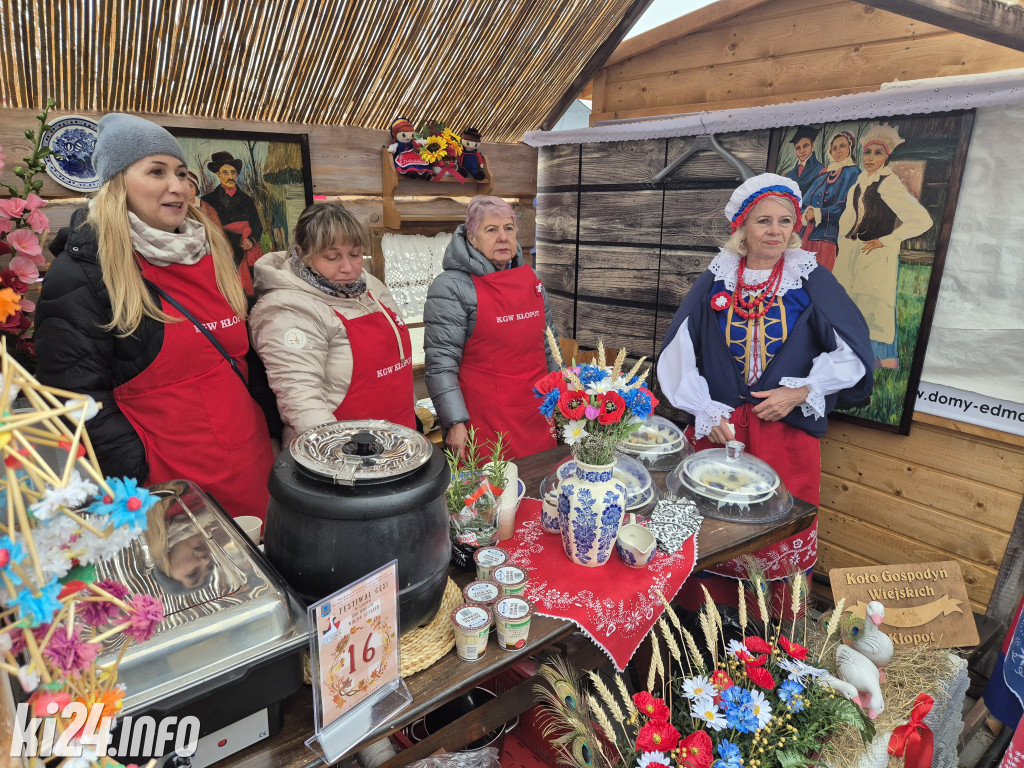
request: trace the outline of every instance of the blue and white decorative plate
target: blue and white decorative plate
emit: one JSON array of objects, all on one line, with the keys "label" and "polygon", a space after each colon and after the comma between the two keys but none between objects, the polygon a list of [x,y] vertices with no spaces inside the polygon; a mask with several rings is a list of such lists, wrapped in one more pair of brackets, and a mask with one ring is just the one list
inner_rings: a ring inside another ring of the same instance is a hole
[{"label": "blue and white decorative plate", "polygon": [[50,120],[51,130],[44,132],[41,144],[52,151],[44,160],[46,170],[49,176],[64,187],[80,192],[90,192],[98,190],[101,185],[98,175],[92,164],[92,159],[97,137],[97,122],[89,118],[71,115]]}]

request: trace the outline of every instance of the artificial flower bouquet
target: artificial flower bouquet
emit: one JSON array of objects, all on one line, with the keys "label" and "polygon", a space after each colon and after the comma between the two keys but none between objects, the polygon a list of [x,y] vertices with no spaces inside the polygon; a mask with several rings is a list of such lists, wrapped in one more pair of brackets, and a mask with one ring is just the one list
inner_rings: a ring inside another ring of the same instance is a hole
[{"label": "artificial flower bouquet", "polygon": [[489,448],[479,444],[475,428],[470,427],[464,457],[450,450],[446,450],[446,458],[452,479],[446,491],[446,501],[449,512],[451,537],[454,545],[470,549],[494,543],[497,539],[500,498],[506,486],[509,463],[504,435],[499,433],[494,445]]},{"label": "artificial flower bouquet", "polygon": [[[7,403],[20,393],[29,401],[30,410],[0,415],[0,450],[6,470],[0,481],[0,502],[7,512],[0,524],[0,601],[3,610],[0,628],[0,667],[19,683],[38,726],[40,749],[50,749],[45,733],[63,735],[69,726],[82,727],[77,715],[90,715],[84,727],[64,747],[71,752],[52,752],[55,765],[78,768],[121,765],[106,755],[105,739],[121,708],[125,690],[117,684],[118,657],[113,663],[96,660],[107,642],[121,641],[121,653],[127,645],[122,638],[143,642],[151,637],[164,617],[161,599],[145,594],[131,594],[121,582],[98,577],[97,566],[127,546],[147,529],[147,514],[158,499],[131,479],[103,478],[83,424],[99,409],[91,398],[42,386],[0,347],[2,370],[0,401]],[[47,450],[60,458],[44,460]]]},{"label": "artificial flower bouquet", "polygon": [[424,143],[419,148],[420,157],[430,165],[435,181],[440,180],[447,173],[460,182],[465,182],[465,178],[457,172],[459,159],[463,152],[461,138],[442,122],[434,120],[427,120],[415,137]]},{"label": "artificial flower bouquet", "polygon": [[597,364],[574,365],[571,361],[563,361],[553,333],[548,328],[547,336],[550,349],[561,369],[548,374],[534,384],[534,397],[541,399],[540,411],[550,422],[580,462],[593,465],[605,465],[614,462],[615,452],[653,411],[659,402],[644,384],[650,369],[639,373],[646,358],[642,357],[628,372],[623,370],[626,352],[621,350],[612,365],[605,365],[603,343],[599,342]]},{"label": "artificial flower bouquet", "polygon": [[[829,672],[818,664],[835,631],[826,635],[821,651],[813,659],[808,647],[792,639],[795,633],[807,634],[795,618],[786,628],[781,621],[772,626],[765,598],[767,584],[760,574],[751,578],[764,630],[747,621],[744,582],[738,582],[741,637],[726,641],[720,613],[709,595],[701,612],[699,638],[684,628],[670,606],[650,634],[653,651],[646,690],[630,695],[621,678],[616,678],[614,691],[597,673],[591,673],[592,691],[575,690],[569,698],[559,694],[558,684],[567,685],[565,668],[545,670],[552,687],[542,689],[548,714],[545,728],[564,757],[592,752],[592,766],[636,766],[640,768],[801,768],[815,764],[820,751],[837,728],[855,727],[867,745],[874,736],[874,727],[861,709],[828,686]],[[806,581],[801,573],[790,582],[795,597],[805,593]],[[799,615],[798,596],[792,604],[793,616]]]}]

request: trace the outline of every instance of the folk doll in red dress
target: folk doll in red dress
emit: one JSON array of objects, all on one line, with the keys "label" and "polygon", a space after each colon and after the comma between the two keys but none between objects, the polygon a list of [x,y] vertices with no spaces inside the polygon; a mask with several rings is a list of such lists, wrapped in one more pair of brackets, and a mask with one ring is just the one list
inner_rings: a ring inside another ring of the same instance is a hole
[{"label": "folk doll in red dress", "polygon": [[111,113],[100,120],[93,162],[102,184],[88,208],[75,212],[70,229],[62,230],[50,248],[59,254],[48,272],[37,311],[38,378],[42,383],[92,396],[103,406],[87,427],[104,474],[131,477],[148,484],[177,479],[194,481],[232,515],[264,516],[269,497],[266,484],[273,456],[264,413],[250,395],[247,386],[246,302],[227,240],[198,208],[187,205],[191,190],[181,145],[165,129],[134,115]]},{"label": "folk doll in red dress", "polygon": [[[733,193],[725,211],[734,233],[684,299],[665,338],[657,366],[658,380],[669,402],[693,415],[697,450],[734,440],[743,441],[749,452],[771,464],[794,497],[818,504],[820,477],[820,436],[827,430],[827,414],[838,406],[866,401],[872,391],[872,356],[865,319],[829,271],[819,266],[813,253],[802,250],[794,229],[800,218],[801,193],[795,181],[773,174],[762,174],[746,181]],[[817,559],[817,525],[755,554],[769,579],[782,580],[796,571],[810,569]],[[714,572],[735,578],[747,575],[743,563],[732,561]],[[716,601],[736,601],[736,586],[720,583]],[[695,578],[695,597],[702,597]],[[703,583],[711,589],[715,583],[709,579]]]},{"label": "folk doll in red dress", "polygon": [[545,342],[545,327],[554,328],[545,290],[534,271],[524,263],[522,251],[516,240],[517,217],[511,206],[499,197],[477,196],[468,205],[466,223],[457,228],[442,260],[443,271],[430,285],[424,309],[426,384],[446,436],[447,447],[462,454],[470,425],[476,429],[477,441],[485,449],[495,441],[498,431],[507,435],[510,457],[519,458],[556,446],[550,427],[538,410],[532,393],[534,382],[556,367]]},{"label": "folk doll in red dress", "polygon": [[394,156],[394,161],[397,173],[415,178],[430,179],[432,175],[429,164],[424,161],[419,153],[419,148],[424,143],[414,138],[414,128],[410,121],[405,118],[397,118],[389,128],[394,141],[387,148]]}]

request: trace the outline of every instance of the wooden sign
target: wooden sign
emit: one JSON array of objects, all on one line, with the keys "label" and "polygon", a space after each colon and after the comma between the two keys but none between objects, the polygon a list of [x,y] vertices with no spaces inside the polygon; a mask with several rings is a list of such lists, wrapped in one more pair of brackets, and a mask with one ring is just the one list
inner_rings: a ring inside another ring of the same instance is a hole
[{"label": "wooden sign", "polygon": [[844,618],[864,619],[868,603],[876,601],[884,605],[884,619],[880,627],[892,640],[895,645],[927,645],[933,647],[966,647],[978,644],[979,637],[958,561],[952,561],[831,569],[829,573],[834,601],[845,598]]}]

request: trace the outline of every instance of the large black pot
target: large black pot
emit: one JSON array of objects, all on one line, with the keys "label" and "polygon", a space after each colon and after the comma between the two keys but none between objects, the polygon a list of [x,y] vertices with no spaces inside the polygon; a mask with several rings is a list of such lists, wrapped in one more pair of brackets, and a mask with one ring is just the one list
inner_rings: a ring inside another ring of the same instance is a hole
[{"label": "large black pot", "polygon": [[402,633],[427,623],[435,616],[445,592],[450,551],[448,514],[444,496],[450,477],[442,452],[431,444],[426,462],[409,473],[343,485],[309,471],[295,460],[290,449],[284,449],[276,461],[268,482],[271,498],[266,520],[265,553],[292,588],[307,602],[319,600],[397,558],[400,593],[400,629]]}]

